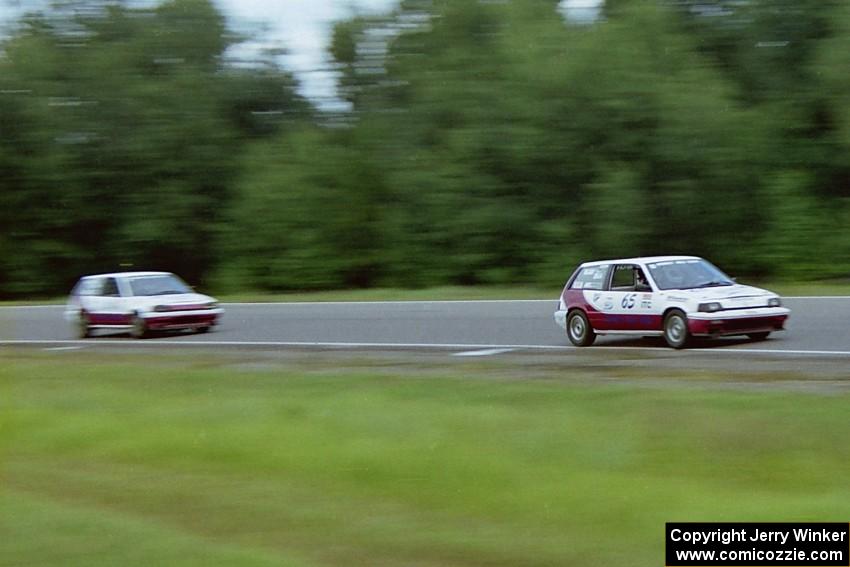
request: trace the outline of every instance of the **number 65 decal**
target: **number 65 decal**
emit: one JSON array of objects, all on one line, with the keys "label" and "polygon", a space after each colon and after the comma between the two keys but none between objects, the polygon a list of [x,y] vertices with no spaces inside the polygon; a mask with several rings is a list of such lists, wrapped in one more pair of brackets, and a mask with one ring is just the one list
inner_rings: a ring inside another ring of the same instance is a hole
[{"label": "number 65 decal", "polygon": [[626,294],[623,298],[621,302],[621,307],[626,309],[630,309],[634,308],[636,302],[636,298],[637,294],[635,293],[629,293],[631,294]]}]

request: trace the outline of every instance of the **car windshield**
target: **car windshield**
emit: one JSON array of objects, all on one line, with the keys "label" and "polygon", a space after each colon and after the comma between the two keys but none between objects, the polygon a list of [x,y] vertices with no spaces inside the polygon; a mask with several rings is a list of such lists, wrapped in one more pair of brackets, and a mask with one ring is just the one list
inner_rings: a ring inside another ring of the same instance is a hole
[{"label": "car windshield", "polygon": [[734,281],[712,264],[702,259],[685,259],[657,262],[648,264],[649,270],[659,289],[665,290],[676,289],[691,289],[733,285]]},{"label": "car windshield", "polygon": [[134,296],[149,296],[191,293],[191,289],[187,285],[174,275],[153,275],[149,276],[134,277],[129,280],[130,287]]}]

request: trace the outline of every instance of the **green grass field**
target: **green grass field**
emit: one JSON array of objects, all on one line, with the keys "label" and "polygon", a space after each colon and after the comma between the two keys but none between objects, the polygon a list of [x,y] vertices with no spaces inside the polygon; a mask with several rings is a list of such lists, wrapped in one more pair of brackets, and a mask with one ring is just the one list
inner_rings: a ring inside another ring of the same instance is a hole
[{"label": "green grass field", "polygon": [[672,387],[635,380],[595,382],[596,371],[562,368],[529,377],[501,371],[495,362],[442,366],[372,362],[253,363],[232,357],[110,354],[98,358],[83,352],[44,352],[0,349],[0,566],[435,566],[663,566],[664,521],[847,521],[850,495],[847,473],[850,460],[850,400],[847,395],[711,387],[711,377],[678,375]]}]

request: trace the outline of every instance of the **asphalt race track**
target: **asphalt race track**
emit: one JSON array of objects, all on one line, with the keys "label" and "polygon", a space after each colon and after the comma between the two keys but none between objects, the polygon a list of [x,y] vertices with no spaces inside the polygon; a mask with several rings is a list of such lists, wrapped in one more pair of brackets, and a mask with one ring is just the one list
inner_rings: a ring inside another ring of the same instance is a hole
[{"label": "asphalt race track", "polygon": [[[13,306],[0,308],[0,345],[101,345],[166,344],[172,347],[204,345],[219,348],[340,346],[349,349],[435,349],[480,351],[484,354],[506,351],[574,350],[552,316],[557,301],[552,300],[499,301],[474,301],[226,304],[224,319],[216,330],[207,334],[180,333],[135,342],[124,334],[99,331],[95,338],[77,341],[70,326],[63,319],[63,306]],[[797,297],[783,299],[792,312],[786,331],[772,334],[766,341],[754,342],[739,337],[697,343],[696,349],[744,355],[750,353],[808,357],[813,356],[850,357],[850,297]],[[592,349],[611,348],[636,350],[666,348],[660,340],[600,336]]]}]

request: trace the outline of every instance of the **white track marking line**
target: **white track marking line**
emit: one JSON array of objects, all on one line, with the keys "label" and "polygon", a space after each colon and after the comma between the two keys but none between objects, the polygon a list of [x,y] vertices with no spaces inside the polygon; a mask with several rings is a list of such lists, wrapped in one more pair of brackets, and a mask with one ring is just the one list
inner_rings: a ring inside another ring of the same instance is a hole
[{"label": "white track marking line", "polygon": [[[300,302],[296,301],[290,302],[238,302],[224,303],[220,305],[233,307],[246,306],[250,307],[282,305],[286,306],[305,305],[309,306],[322,305],[388,305],[433,304],[460,304],[464,303],[477,304],[500,303],[557,303],[561,295],[557,295],[549,299],[516,299],[468,300],[406,300],[384,301],[310,301]],[[795,300],[839,300],[850,301],[850,296],[782,296],[782,299]]]},{"label": "white track marking line", "polygon": [[56,304],[57,305],[20,305],[4,306],[0,306],[0,309],[5,310],[11,310],[34,309],[64,309],[65,306]]},{"label": "white track marking line", "polygon": [[457,353],[453,353],[452,357],[453,356],[467,357],[484,356],[488,356],[510,352],[516,350],[512,348],[492,348],[490,349],[478,350],[466,351]]},{"label": "white track marking line", "polygon": [[52,347],[43,349],[46,351],[63,351],[80,350],[86,348],[86,346],[80,346],[70,346]]},{"label": "white track marking line", "polygon": [[850,300],[850,296],[781,296],[782,299],[803,300],[824,300],[822,299],[831,300]]},{"label": "white track marking line", "polygon": [[[477,304],[500,303],[557,303],[560,295],[556,295],[548,299],[504,299],[468,300],[404,300],[382,301],[322,301],[258,302],[231,302],[221,303],[222,306],[237,307],[243,306],[248,307],[291,306],[302,305],[306,306],[325,305],[388,305],[434,304],[460,304],[464,303]],[[829,300],[850,301],[850,296],[782,296],[783,299],[794,300]],[[56,304],[52,305],[24,305],[0,306],[0,310],[31,309],[57,309],[64,308],[65,304]]]},{"label": "white track marking line", "polygon": [[719,346],[714,348],[701,348],[689,349],[685,352],[700,352],[705,353],[722,352],[726,353],[739,352],[751,354],[772,354],[805,355],[830,356],[850,356],[850,351],[811,350],[783,350],[761,349],[737,349],[733,348],[723,349]]},{"label": "white track marking line", "polygon": [[313,341],[209,341],[187,340],[145,340],[135,341],[127,339],[49,340],[20,339],[18,340],[0,340],[0,346],[31,345],[60,345],[111,346],[122,345],[127,347],[162,346],[176,347],[180,346],[207,347],[225,346],[244,347],[311,347],[334,348],[384,348],[461,349],[479,350],[488,349],[532,350],[541,351],[576,351],[581,350],[590,353],[594,351],[618,351],[634,353],[644,351],[668,353],[672,356],[709,353],[718,355],[739,354],[834,356],[841,357],[850,356],[850,350],[786,350],[731,348],[716,347],[675,350],[665,347],[607,346],[602,345],[586,348],[554,345],[504,344],[406,343],[331,342]]},{"label": "white track marking line", "polygon": [[456,304],[467,303],[476,304],[509,303],[558,303],[558,296],[551,299],[494,300],[407,300],[385,301],[308,301],[300,302],[296,301],[292,302],[249,302],[221,303],[222,306],[238,307],[243,306],[251,307],[264,306],[295,306],[302,305],[306,306],[337,305],[355,306],[360,305],[410,305],[421,304],[425,305],[440,304]]},{"label": "white track marking line", "polygon": [[494,348],[515,350],[520,349],[553,350],[575,350],[575,347],[552,345],[507,345],[485,344],[455,343],[406,343],[298,341],[217,341],[150,339],[141,340],[121,339],[108,339],[96,338],[84,340],[18,339],[0,340],[0,346],[29,345],[85,345],[90,346],[105,345],[112,346],[121,345],[130,347],[157,346],[240,346],[297,347],[378,348],[409,348],[454,349],[490,349]]}]

